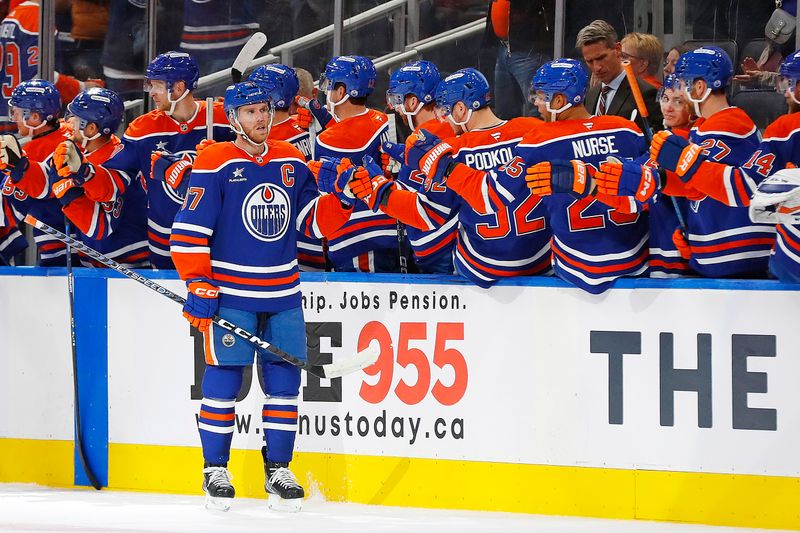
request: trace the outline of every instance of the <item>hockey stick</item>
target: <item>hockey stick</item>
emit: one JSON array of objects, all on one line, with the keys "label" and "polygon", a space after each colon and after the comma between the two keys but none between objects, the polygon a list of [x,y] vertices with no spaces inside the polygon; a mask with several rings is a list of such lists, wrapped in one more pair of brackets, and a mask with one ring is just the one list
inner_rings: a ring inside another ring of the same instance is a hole
[{"label": "hockey stick", "polygon": [[[74,421],[75,441],[80,462],[84,472],[88,480],[94,489],[100,490],[102,485],[93,472],[89,464],[85,454],[81,429],[78,374],[78,366],[75,323],[74,300],[74,276],[72,262],[72,251],[69,243],[65,242],[66,246],[66,260],[69,304],[71,349],[72,353],[73,379],[74,403]],[[65,230],[68,234],[70,230],[69,221],[65,221]]]},{"label": "hockey stick", "polygon": [[[643,96],[636,77],[633,71],[630,61],[625,61],[621,62],[623,67],[639,113],[642,119],[643,129],[648,145],[652,142],[653,137],[653,133],[649,123],[649,113],[645,104]],[[668,195],[671,200],[673,207],[683,234],[686,235],[687,232],[684,218],[679,208],[675,197]]]},{"label": "hockey stick", "polygon": [[[270,353],[318,377],[328,379],[342,376],[362,369],[373,364],[377,359],[380,353],[380,348],[376,343],[372,343],[367,347],[344,361],[321,365],[312,365],[284,351],[268,342],[224,319],[216,315],[211,319],[215,324],[252,344],[258,352],[263,354]],[[25,222],[52,236],[106,266],[144,285],[158,293],[182,305],[186,302],[184,298],[159,285],[152,280],[133,271],[123,266],[90,247],[68,236],[54,228],[30,215],[26,215]]]},{"label": "hockey stick", "polygon": [[[400,273],[405,274],[407,273],[407,259],[405,253],[405,225],[397,218],[396,225],[399,259]],[[387,131],[388,141],[397,144],[396,117],[394,113],[387,114]],[[392,168],[391,158],[390,160],[389,171],[395,170]]]},{"label": "hockey stick", "polygon": [[241,82],[244,73],[256,57],[259,52],[267,44],[267,38],[265,34],[261,32],[255,32],[249,39],[242,48],[232,64],[231,73],[231,79],[233,83],[237,83]]},{"label": "hockey stick", "polygon": [[213,130],[214,122],[213,124],[214,116],[213,104],[214,100],[213,97],[206,97],[206,140],[213,140]]}]

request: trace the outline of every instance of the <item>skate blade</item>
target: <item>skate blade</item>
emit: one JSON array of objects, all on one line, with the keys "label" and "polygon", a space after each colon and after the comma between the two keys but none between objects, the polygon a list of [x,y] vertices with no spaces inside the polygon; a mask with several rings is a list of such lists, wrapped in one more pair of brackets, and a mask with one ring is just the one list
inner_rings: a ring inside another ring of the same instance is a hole
[{"label": "skate blade", "polygon": [[205,505],[206,509],[225,512],[229,510],[231,506],[232,498],[223,498],[213,497],[206,495],[205,501]]},{"label": "skate blade", "polygon": [[279,512],[299,512],[302,508],[302,498],[292,499],[284,499],[275,494],[268,494],[268,509]]}]

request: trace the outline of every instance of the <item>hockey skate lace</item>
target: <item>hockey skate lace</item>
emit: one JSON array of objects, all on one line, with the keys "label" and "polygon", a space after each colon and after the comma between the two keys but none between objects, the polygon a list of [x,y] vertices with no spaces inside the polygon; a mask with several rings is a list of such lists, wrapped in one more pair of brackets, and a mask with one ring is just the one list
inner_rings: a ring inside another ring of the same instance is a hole
[{"label": "hockey skate lace", "polygon": [[232,486],[231,481],[233,478],[232,474],[224,467],[210,467],[203,470],[204,475],[206,473],[210,474],[208,484],[211,485],[221,486],[225,487]]},{"label": "hockey skate lace", "polygon": [[280,485],[285,488],[301,488],[293,474],[288,468],[282,467],[275,470],[270,479],[270,484],[274,486],[276,485]]}]

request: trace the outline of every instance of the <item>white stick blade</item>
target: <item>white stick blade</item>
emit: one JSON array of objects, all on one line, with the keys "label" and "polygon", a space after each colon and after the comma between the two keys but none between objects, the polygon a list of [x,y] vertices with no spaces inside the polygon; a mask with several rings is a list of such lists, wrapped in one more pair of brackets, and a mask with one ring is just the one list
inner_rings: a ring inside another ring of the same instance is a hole
[{"label": "white stick blade", "polygon": [[232,71],[238,72],[240,79],[241,76],[250,65],[267,42],[267,38],[265,34],[261,32],[255,32],[250,38],[240,51],[232,65]]},{"label": "white stick blade", "polygon": [[377,341],[372,341],[368,347],[349,358],[329,364],[323,366],[327,379],[338,377],[358,371],[370,366],[376,362],[381,352],[380,346]]}]

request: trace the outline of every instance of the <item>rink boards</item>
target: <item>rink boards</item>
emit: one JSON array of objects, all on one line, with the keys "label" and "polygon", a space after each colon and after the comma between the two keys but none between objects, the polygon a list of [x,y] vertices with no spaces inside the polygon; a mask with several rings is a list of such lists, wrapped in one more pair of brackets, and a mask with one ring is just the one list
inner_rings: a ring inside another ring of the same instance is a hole
[{"label": "rink boards", "polygon": [[[313,360],[323,362],[343,358],[372,341],[380,343],[382,356],[372,369],[332,381],[303,377],[295,470],[307,489],[334,500],[379,504],[684,521],[719,524],[800,529],[800,386],[800,287],[770,282],[695,280],[625,280],[603,296],[591,296],[547,277],[515,280],[486,291],[447,277],[303,274],[304,309]],[[199,339],[191,334],[178,305],[132,281],[80,270],[75,285],[83,431],[92,464],[109,488],[198,493],[202,461],[196,427],[203,364]],[[52,485],[87,484],[73,453],[72,378],[66,286],[63,270],[0,269],[0,402],[0,481],[36,482]],[[262,497],[260,391],[257,378],[249,379],[240,394],[231,464],[238,495]],[[182,283],[171,273],[148,273],[169,289],[183,293]]]}]

